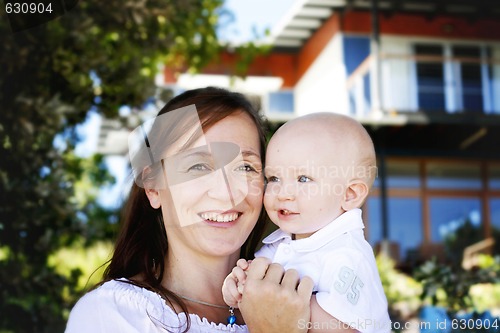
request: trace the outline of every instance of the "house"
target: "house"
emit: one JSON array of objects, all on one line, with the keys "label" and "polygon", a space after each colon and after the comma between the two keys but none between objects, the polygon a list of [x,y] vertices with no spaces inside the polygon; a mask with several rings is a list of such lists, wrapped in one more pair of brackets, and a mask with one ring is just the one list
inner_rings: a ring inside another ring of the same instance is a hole
[{"label": "house", "polygon": [[327,111],[342,113],[356,118],[366,127],[373,139],[378,155],[378,177],[364,209],[367,239],[377,249],[386,249],[402,267],[409,267],[434,256],[442,260],[457,253],[445,253],[445,243],[467,243],[493,237],[500,228],[500,2],[493,0],[299,0],[277,27],[271,38],[272,51],[252,61],[246,81],[229,77],[238,57],[230,52],[223,53],[218,61],[196,75],[186,74],[176,75],[167,67],[157,84],[175,92],[207,85],[224,86],[244,92],[260,105],[262,111],[276,127],[289,119],[312,112]]}]

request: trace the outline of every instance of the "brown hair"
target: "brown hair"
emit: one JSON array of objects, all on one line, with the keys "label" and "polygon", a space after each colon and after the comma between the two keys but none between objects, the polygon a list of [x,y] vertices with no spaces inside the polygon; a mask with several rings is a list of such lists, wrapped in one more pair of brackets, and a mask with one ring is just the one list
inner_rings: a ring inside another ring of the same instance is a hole
[{"label": "brown hair", "polygon": [[[161,281],[165,270],[164,259],[167,254],[168,244],[167,234],[164,225],[161,210],[152,208],[149,202],[144,189],[134,183],[122,213],[121,227],[116,241],[114,253],[104,274],[103,282],[120,278],[131,278],[137,275],[141,275],[141,281],[130,281],[132,283],[156,292],[162,296],[174,310],[173,304],[178,304],[186,314],[187,309],[183,301],[172,292],[162,286]],[[158,116],[194,103],[204,132],[218,122],[228,116],[240,112],[249,116],[254,122],[260,138],[260,151],[263,164],[265,156],[265,137],[262,122],[259,115],[248,100],[241,94],[218,88],[209,87],[187,91],[174,98],[161,109]],[[259,220],[240,250],[240,257],[248,259],[252,258],[255,250],[262,237],[265,228],[264,209],[262,210]],[[171,138],[168,142],[174,142],[175,138]],[[189,315],[187,329],[189,329]],[[171,134],[166,132],[165,137]]]}]

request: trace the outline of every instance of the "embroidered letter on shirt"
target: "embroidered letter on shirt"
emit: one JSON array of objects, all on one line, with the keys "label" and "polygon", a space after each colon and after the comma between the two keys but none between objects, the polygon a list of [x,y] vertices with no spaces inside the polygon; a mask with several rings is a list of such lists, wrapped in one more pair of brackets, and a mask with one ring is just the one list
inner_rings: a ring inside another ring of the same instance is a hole
[{"label": "embroidered letter on shirt", "polygon": [[346,294],[348,301],[354,305],[356,305],[359,299],[360,295],[360,289],[365,285],[356,275],[353,270],[345,266],[340,269],[338,277],[334,284],[335,290],[339,292],[341,295]]}]

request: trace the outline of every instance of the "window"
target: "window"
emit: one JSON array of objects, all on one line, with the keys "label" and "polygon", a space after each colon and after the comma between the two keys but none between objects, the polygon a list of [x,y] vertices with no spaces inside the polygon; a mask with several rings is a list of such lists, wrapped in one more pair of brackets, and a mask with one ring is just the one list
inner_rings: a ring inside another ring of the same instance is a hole
[{"label": "window", "polygon": [[500,190],[500,165],[490,165],[489,168],[489,189],[492,190]]},{"label": "window", "polygon": [[[427,110],[445,110],[445,98],[444,77],[443,62],[439,60],[435,61],[421,61],[417,60],[416,69],[417,77],[418,105],[420,109]],[[432,56],[443,57],[443,47],[439,45],[417,44],[415,47],[415,56]]]},{"label": "window", "polygon": [[370,196],[366,202],[365,206],[367,206],[368,216],[369,225],[368,226],[369,233],[368,234],[368,241],[373,247],[383,239],[382,231],[381,214],[381,204],[379,196]]},{"label": "window", "polygon": [[419,109],[426,111],[471,112],[483,112],[492,108],[491,84],[492,68],[486,61],[491,53],[489,47],[473,45],[425,44],[414,44],[417,91],[416,95]]},{"label": "window", "polygon": [[421,184],[419,173],[419,164],[414,162],[388,162],[387,165],[387,177],[388,175],[387,184],[388,188],[409,188],[416,189],[420,188]]},{"label": "window", "polygon": [[492,229],[496,229],[496,230],[500,231],[500,198],[491,198],[489,204],[490,204],[491,216],[491,223]]},{"label": "window", "polygon": [[279,91],[277,92],[273,92],[269,94],[269,113],[294,113],[294,95],[293,91]]},{"label": "window", "polygon": [[482,188],[480,173],[480,166],[477,164],[464,165],[460,164],[440,163],[427,163],[427,184],[428,188],[435,189],[480,189]]},{"label": "window", "polygon": [[481,64],[478,62],[469,62],[465,61],[465,58],[479,60],[481,56],[479,47],[461,46],[453,46],[452,49],[453,56],[456,58],[464,58],[464,62],[459,64],[457,70],[461,74],[456,76],[458,76],[459,90],[461,89],[462,101],[461,109],[469,111],[484,111],[483,102],[483,92],[482,81]]},{"label": "window", "polygon": [[[453,159],[445,160],[439,159],[390,157],[386,159],[387,205],[387,235],[391,245],[391,255],[395,249],[392,244],[398,244],[398,265],[403,268],[411,268],[419,262],[436,256],[440,260],[458,260],[463,251],[464,247],[484,239],[486,230],[491,227],[493,236],[500,235],[500,165],[497,161],[492,162]],[[383,239],[382,203],[380,187],[374,187],[365,207],[367,230],[367,239],[372,246],[377,246]],[[488,188],[483,181],[483,176],[487,176]],[[486,221],[492,222],[489,226],[485,225]],[[488,211],[483,210],[488,203]],[[420,173],[425,169],[425,174]]]},{"label": "window", "polygon": [[411,258],[422,242],[423,236],[421,221],[421,202],[419,198],[391,198],[388,203],[389,217],[389,240],[399,243],[400,253],[400,259],[404,261]]},{"label": "window", "polygon": [[[388,203],[388,226],[389,240],[399,245],[399,257],[400,261],[404,261],[413,259],[414,255],[423,239],[421,208],[421,202],[419,198],[394,198],[390,197]],[[368,199],[369,225],[369,242],[374,246],[382,240],[381,209],[380,197],[372,197]]]},{"label": "window", "polygon": [[431,242],[442,242],[448,237],[452,235],[455,231],[469,221],[474,227],[480,227],[481,223],[481,214],[480,216],[481,207],[479,198],[448,198],[432,198],[429,200],[430,206],[431,232]]}]

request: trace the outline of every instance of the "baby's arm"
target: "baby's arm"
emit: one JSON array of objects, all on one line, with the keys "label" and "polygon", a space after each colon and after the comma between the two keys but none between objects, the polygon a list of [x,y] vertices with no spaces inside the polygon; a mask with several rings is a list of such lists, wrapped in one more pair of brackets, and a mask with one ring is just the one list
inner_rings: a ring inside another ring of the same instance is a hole
[{"label": "baby's arm", "polygon": [[310,309],[311,309],[310,328],[307,333],[332,332],[346,332],[350,333],[359,332],[359,331],[349,327],[349,325],[345,324],[334,317],[323,309],[318,303],[314,294],[311,298]]},{"label": "baby's arm", "polygon": [[234,267],[232,271],[225,279],[222,288],[223,298],[226,304],[231,307],[238,308],[238,302],[241,301],[241,296],[246,278],[246,270],[248,269],[250,261],[243,259],[239,259],[236,266]]}]

